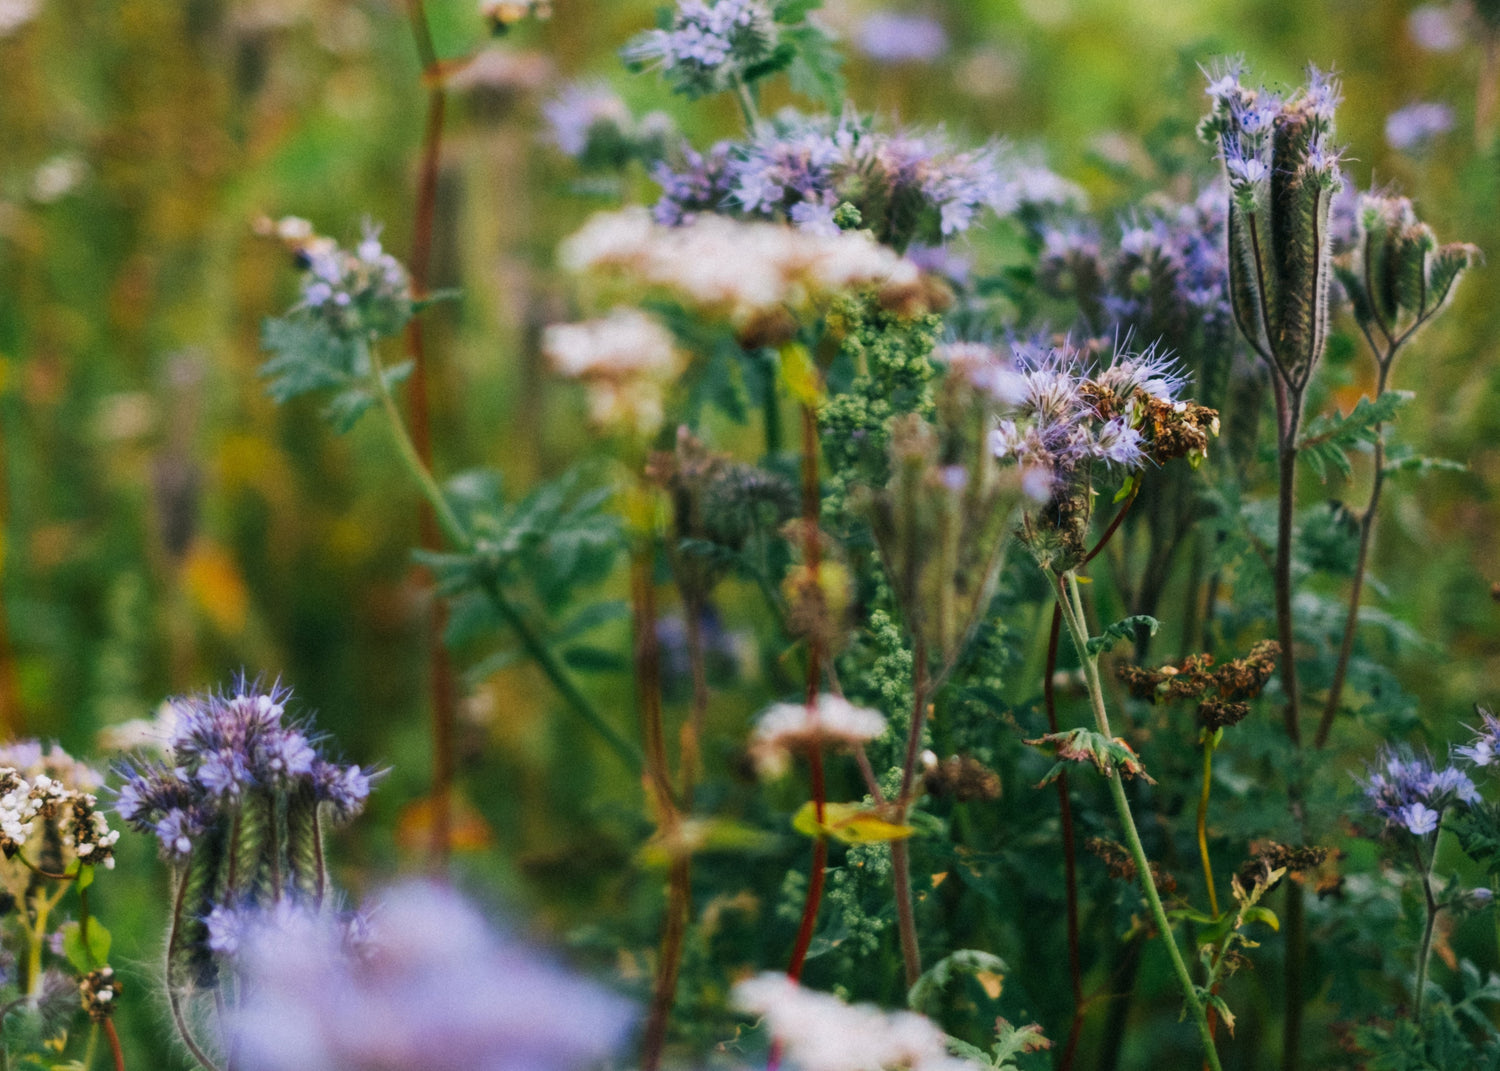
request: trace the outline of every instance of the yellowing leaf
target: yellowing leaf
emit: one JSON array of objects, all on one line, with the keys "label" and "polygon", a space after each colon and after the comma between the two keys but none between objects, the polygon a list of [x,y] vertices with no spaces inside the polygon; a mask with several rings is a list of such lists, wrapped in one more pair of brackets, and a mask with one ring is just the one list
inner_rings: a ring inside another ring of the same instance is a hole
[{"label": "yellowing leaf", "polygon": [[248,593],[245,583],[233,561],[223,549],[199,540],[190,549],[183,568],[183,578],[186,589],[192,600],[205,614],[222,635],[236,635],[244,629],[248,606]]},{"label": "yellowing leaf", "polygon": [[999,999],[1003,986],[1003,976],[997,973],[985,971],[978,971],[974,976],[988,997],[993,1000]]},{"label": "yellowing leaf", "polygon": [[807,348],[799,343],[787,343],[780,348],[782,379],[791,395],[804,405],[815,406],[821,400],[822,388],[820,375]]},{"label": "yellowing leaf", "polygon": [[800,808],[791,821],[794,829],[810,837],[829,836],[849,844],[877,843],[907,838],[914,833],[913,827],[892,823],[883,818],[878,810],[855,803],[827,803],[824,808],[824,823],[818,824],[814,802],[810,801]]}]

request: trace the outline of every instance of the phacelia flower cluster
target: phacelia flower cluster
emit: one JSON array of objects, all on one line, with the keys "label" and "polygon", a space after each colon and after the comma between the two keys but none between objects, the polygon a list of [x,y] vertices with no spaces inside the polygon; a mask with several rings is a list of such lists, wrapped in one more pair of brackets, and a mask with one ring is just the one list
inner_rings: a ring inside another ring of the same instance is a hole
[{"label": "phacelia flower cluster", "polygon": [[242,1006],[231,1017],[237,1064],[249,1071],[371,1071],[419,1067],[433,1071],[572,1071],[607,1059],[624,1040],[635,1016],[626,1001],[568,971],[543,954],[493,930],[478,911],[448,888],[412,883],[390,891],[353,936],[347,922],[326,912],[272,911],[241,931],[237,961],[244,983]]},{"label": "phacelia flower cluster", "polygon": [[742,1010],[763,1017],[768,1034],[783,1050],[788,1061],[804,1071],[875,1071],[896,1067],[907,1071],[972,1071],[972,1065],[948,1053],[944,1031],[926,1017],[911,1011],[886,1012],[872,1005],[848,1005],[833,995],[805,988],[784,974],[767,972],[736,984],[732,1001]]},{"label": "phacelia flower cluster", "polygon": [[773,5],[763,0],[679,0],[670,28],[647,31],[629,42],[622,53],[627,62],[638,68],[659,67],[675,90],[695,97],[732,88],[750,79],[755,66],[765,63],[777,48],[783,27],[778,23]]},{"label": "phacelia flower cluster", "polygon": [[283,722],[290,690],[277,684],[266,691],[241,677],[232,694],[209,694],[174,701],[179,713],[167,762],[147,762],[124,770],[126,778],[117,799],[116,810],[131,827],[156,836],[164,856],[185,859],[199,837],[244,804],[251,794],[304,795],[312,804],[323,805],[335,822],[350,819],[363,810],[373,778],[369,771],[332,762],[302,727]]},{"label": "phacelia flower cluster", "polygon": [[655,210],[657,220],[670,224],[704,209],[786,220],[814,233],[831,234],[838,229],[833,213],[845,201],[858,209],[862,223],[883,241],[901,249],[914,240],[933,243],[971,228],[985,211],[1007,214],[1035,205],[1080,202],[1080,191],[1040,168],[1051,181],[1039,181],[1038,169],[1008,156],[995,144],[968,150],[955,149],[941,133],[885,132],[851,114],[808,118],[788,111],[772,122],[760,124],[749,142],[717,146],[709,159],[691,156],[680,170],[662,166],[656,174],[664,192]]},{"label": "phacelia flower cluster", "polygon": [[277,221],[262,220],[257,230],[281,240],[293,253],[304,272],[300,302],[294,311],[303,310],[339,338],[384,337],[398,333],[414,313],[410,278],[404,267],[380,244],[379,227],[366,223],[362,240],[351,250],[343,248],[334,239],[316,234],[309,222],[294,216]]},{"label": "phacelia flower cluster", "polygon": [[1481,716],[1481,727],[1470,730],[1475,734],[1469,743],[1455,748],[1455,753],[1478,768],[1486,768],[1496,764],[1500,759],[1500,719],[1490,710],[1476,706],[1476,712]]},{"label": "phacelia flower cluster", "polygon": [[39,742],[27,740],[0,746],[0,851],[8,861],[30,844],[31,862],[52,873],[70,873],[79,865],[115,867],[113,851],[120,832],[111,829],[93,791],[102,783],[98,773],[53,745],[45,751]]},{"label": "phacelia flower cluster", "polygon": [[1073,562],[1081,559],[1097,471],[1112,471],[1128,478],[1147,466],[1183,457],[1196,464],[1206,455],[1209,439],[1219,431],[1216,411],[1178,397],[1186,383],[1177,365],[1151,348],[1136,354],[1114,352],[1107,365],[1097,366],[1089,353],[1067,344],[1055,346],[1017,342],[1004,355],[980,343],[951,344],[937,351],[951,375],[963,377],[978,391],[987,392],[1004,406],[988,434],[988,446],[994,457],[1019,469],[1022,489],[1034,502],[1026,514],[1021,535],[1033,552],[1046,563]]},{"label": "phacelia flower cluster", "polygon": [[1451,764],[1439,769],[1435,767],[1430,757],[1396,749],[1383,749],[1364,782],[1365,794],[1376,814],[1385,820],[1388,828],[1401,828],[1418,837],[1432,834],[1438,829],[1445,809],[1455,804],[1472,804],[1478,802],[1479,794],[1468,774]]}]

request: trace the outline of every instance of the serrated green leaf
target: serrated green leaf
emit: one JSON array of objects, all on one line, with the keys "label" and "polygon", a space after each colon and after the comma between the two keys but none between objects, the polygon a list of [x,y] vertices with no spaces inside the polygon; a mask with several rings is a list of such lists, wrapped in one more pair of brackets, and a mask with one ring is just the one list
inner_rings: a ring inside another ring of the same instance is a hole
[{"label": "serrated green leaf", "polygon": [[1379,436],[1381,425],[1393,419],[1402,405],[1413,397],[1412,392],[1387,390],[1373,401],[1363,396],[1349,414],[1323,414],[1309,424],[1306,433],[1298,445],[1299,452],[1325,483],[1331,468],[1346,477],[1353,471],[1346,451],[1360,443],[1374,443]]}]

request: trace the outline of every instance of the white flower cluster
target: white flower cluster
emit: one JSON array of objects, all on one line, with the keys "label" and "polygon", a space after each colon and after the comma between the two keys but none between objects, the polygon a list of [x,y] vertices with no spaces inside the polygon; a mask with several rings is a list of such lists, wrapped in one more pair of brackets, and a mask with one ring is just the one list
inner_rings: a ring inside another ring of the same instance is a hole
[{"label": "white flower cluster", "polygon": [[685,362],[670,331],[650,316],[636,309],[617,308],[605,317],[581,323],[549,326],[544,334],[543,349],[555,367],[565,377],[582,379],[588,384],[591,419],[601,427],[624,426],[647,436],[659,428],[664,417],[664,393]]},{"label": "white flower cluster", "polygon": [[766,775],[775,775],[783,771],[791,753],[821,746],[838,746],[853,747],[877,738],[885,732],[887,724],[884,716],[875,710],[857,706],[838,696],[823,694],[812,707],[804,703],[777,703],[761,714],[751,738],[750,752],[758,768]]},{"label": "white flower cluster", "polygon": [[736,985],[733,992],[734,1003],[745,1011],[764,1016],[769,1035],[783,1047],[787,1060],[803,1071],[882,1071],[899,1067],[902,1071],[973,1071],[975,1066],[948,1053],[945,1033],[926,1017],[909,1011],[886,1012],[872,1005],[847,1005],[831,994],[805,989],[783,974],[767,972]]},{"label": "white flower cluster", "polygon": [[592,273],[661,292],[701,313],[723,318],[738,326],[768,313],[819,305],[838,293],[864,288],[915,285],[919,279],[918,268],[862,232],[818,234],[774,223],[744,222],[706,213],[683,227],[658,226],[644,208],[598,214],[561,245],[562,266],[575,273]]},{"label": "white flower cluster", "polygon": [[113,848],[119,838],[119,831],[111,830],[94,794],[85,789],[99,786],[98,773],[54,746],[45,754],[35,741],[22,741],[0,748],[0,795],[0,851],[8,859],[35,835],[37,821],[53,824],[62,847],[82,863],[114,868]]}]

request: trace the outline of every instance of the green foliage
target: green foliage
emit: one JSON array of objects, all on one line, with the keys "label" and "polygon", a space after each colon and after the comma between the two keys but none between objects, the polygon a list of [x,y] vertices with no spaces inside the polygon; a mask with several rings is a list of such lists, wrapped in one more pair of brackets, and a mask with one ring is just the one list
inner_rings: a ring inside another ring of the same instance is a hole
[{"label": "green foliage", "polygon": [[1394,418],[1398,411],[1414,397],[1410,391],[1386,391],[1373,401],[1362,397],[1349,414],[1326,414],[1309,423],[1305,434],[1298,446],[1299,453],[1314,469],[1325,483],[1331,470],[1347,478],[1353,470],[1346,452],[1360,443],[1373,444],[1382,433],[1382,426]]},{"label": "green foliage", "polygon": [[[369,342],[337,334],[322,321],[294,313],[286,317],[266,319],[262,332],[262,347],[274,354],[261,368],[261,375],[268,380],[267,392],[280,404],[304,394],[334,392],[323,413],[338,433],[348,432],[377,400]],[[386,390],[391,391],[411,374],[412,362],[404,361],[381,371]]]}]

